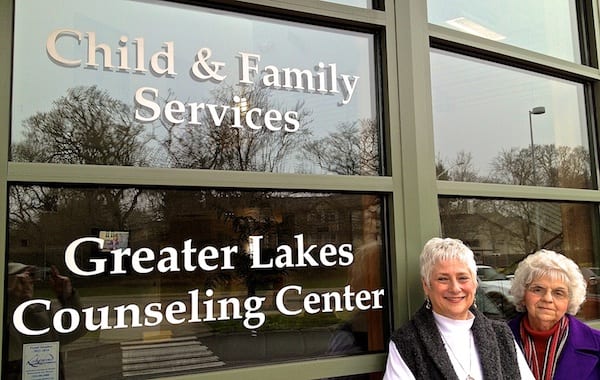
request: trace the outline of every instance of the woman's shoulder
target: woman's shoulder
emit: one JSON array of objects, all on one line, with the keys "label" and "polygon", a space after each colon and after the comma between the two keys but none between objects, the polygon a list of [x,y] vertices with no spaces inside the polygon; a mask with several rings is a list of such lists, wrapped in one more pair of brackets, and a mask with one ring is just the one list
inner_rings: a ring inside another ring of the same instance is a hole
[{"label": "woman's shoulder", "polygon": [[594,328],[589,325],[575,316],[574,316],[570,314],[566,314],[570,321],[570,326],[572,327],[576,326],[577,329],[580,329],[596,335],[600,334],[600,330]]},{"label": "woman's shoulder", "polygon": [[507,341],[512,341],[514,339],[513,334],[509,326],[506,321],[496,320],[485,318],[487,323],[495,333],[497,338],[499,339],[501,338]]},{"label": "woman's shoulder", "polygon": [[499,331],[510,331],[510,329],[506,321],[502,320],[498,320],[489,318],[482,313],[475,309],[476,310],[472,310],[472,311],[476,318],[481,323],[482,323],[486,324],[494,329],[494,330]]},{"label": "woman's shoulder", "polygon": [[431,310],[427,309],[423,306],[412,316],[410,320],[405,323],[399,328],[392,333],[392,338],[401,339],[409,339],[418,334],[417,330],[422,329],[427,330],[435,326]]},{"label": "woman's shoulder", "polygon": [[411,319],[396,330],[392,333],[392,340],[409,340],[413,338],[416,333],[416,327],[413,320]]},{"label": "woman's shoulder", "polygon": [[516,315],[506,322],[507,324],[513,331],[518,330],[520,325],[521,321],[525,315],[525,313],[521,312],[520,312],[516,314]]},{"label": "woman's shoulder", "polygon": [[569,325],[570,333],[580,337],[580,340],[584,341],[588,343],[595,342],[596,349],[600,350],[600,330],[593,328],[584,322],[572,315],[567,314],[570,321]]}]

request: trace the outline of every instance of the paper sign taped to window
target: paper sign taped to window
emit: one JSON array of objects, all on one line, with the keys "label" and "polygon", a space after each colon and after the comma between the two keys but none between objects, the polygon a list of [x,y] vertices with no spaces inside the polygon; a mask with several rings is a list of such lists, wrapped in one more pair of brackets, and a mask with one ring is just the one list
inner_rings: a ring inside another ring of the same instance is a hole
[{"label": "paper sign taped to window", "polygon": [[28,344],[23,345],[23,357],[22,380],[58,380],[59,376],[59,341],[53,342],[44,342]]}]

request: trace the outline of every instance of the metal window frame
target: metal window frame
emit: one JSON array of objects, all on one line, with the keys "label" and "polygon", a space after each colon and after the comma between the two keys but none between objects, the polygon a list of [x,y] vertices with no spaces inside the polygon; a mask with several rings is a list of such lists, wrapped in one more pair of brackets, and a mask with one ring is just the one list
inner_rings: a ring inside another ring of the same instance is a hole
[{"label": "metal window frame", "polygon": [[[359,8],[314,0],[263,0],[179,1],[191,4],[211,5],[306,22],[325,20],[344,27],[380,29],[385,35],[381,53],[385,64],[380,73],[386,95],[382,102],[385,114],[381,115],[386,133],[386,177],[358,177],[229,172],[173,169],[63,165],[9,162],[9,155],[13,20],[14,1],[0,2],[0,21],[4,32],[0,38],[0,49],[11,54],[3,54],[0,59],[0,137],[0,190],[0,233],[5,243],[7,236],[7,190],[10,183],[135,185],[236,187],[246,189],[265,188],[372,192],[385,195],[388,206],[389,235],[387,241],[390,277],[389,290],[392,301],[393,329],[405,322],[421,302],[420,280],[414,270],[418,265],[418,256],[423,242],[440,232],[435,175],[429,70],[429,37],[426,2],[419,0],[384,0],[384,11]],[[311,379],[383,371],[386,353],[338,358],[301,361],[173,377],[173,379],[237,379],[242,375],[247,378],[276,379]],[[6,243],[0,246],[0,280],[4,283]]]}]

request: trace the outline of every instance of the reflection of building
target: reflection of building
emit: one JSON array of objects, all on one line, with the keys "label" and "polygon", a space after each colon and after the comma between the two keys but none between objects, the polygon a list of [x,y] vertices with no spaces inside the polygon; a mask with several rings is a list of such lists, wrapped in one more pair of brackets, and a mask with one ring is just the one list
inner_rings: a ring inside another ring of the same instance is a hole
[{"label": "reflection of building", "polygon": [[[488,202],[480,200],[469,200],[466,214],[451,210],[451,206],[447,207],[448,214],[442,217],[442,223],[444,227],[444,233],[450,236],[462,236],[464,240],[474,251],[480,263],[500,267],[512,267],[526,255],[536,250],[537,233],[541,234],[542,247],[567,254],[571,257],[578,257],[577,249],[568,242],[577,242],[576,247],[584,242],[564,238],[572,235],[572,224],[567,222],[573,217],[572,213],[580,212],[585,210],[578,211],[576,206],[537,202],[536,204],[516,203],[512,206],[505,204],[497,204],[497,211],[485,212],[475,212],[474,207],[485,209]],[[536,210],[534,219],[532,210]]]},{"label": "reflection of building", "polygon": [[[245,239],[250,235],[264,235],[263,246],[274,248],[281,243],[292,244],[295,234],[302,233],[306,241],[320,246],[334,242],[350,242],[358,247],[374,238],[378,241],[380,232],[379,206],[375,203],[363,212],[360,196],[338,194],[334,196],[284,193],[274,196],[258,193],[239,193],[232,197],[224,193],[213,197],[210,192],[175,192],[147,193],[147,197],[161,197],[164,201],[164,211],[149,209],[134,214],[125,221],[130,228],[129,247],[134,251],[141,247],[152,247],[156,249],[166,245],[177,246],[190,238],[197,246],[208,245],[219,246],[220,242],[235,243],[244,248],[241,239]],[[10,247],[14,257],[42,266],[61,261],[65,246],[75,236],[99,236],[105,240],[93,226],[110,224],[110,217],[101,215],[85,216],[86,223],[66,229],[58,229],[50,236],[29,235],[26,230],[11,230]],[[43,228],[51,228],[62,224],[72,212],[71,207],[79,207],[74,205],[64,205],[52,214],[44,214]],[[165,213],[162,221],[152,220],[151,215],[157,212]],[[83,189],[78,192],[77,197],[87,197],[94,194]],[[38,255],[40,247],[45,247],[45,256]],[[363,237],[365,228],[371,231],[369,236]]]},{"label": "reflection of building", "polygon": [[[72,276],[92,306],[179,302],[186,290],[210,288],[221,294],[242,299],[252,293],[268,299],[269,334],[236,330],[239,320],[222,320],[210,326],[157,323],[157,333],[201,336],[200,342],[225,350],[250,378],[288,378],[290,373],[313,378],[339,378],[347,375],[377,380],[385,354],[385,338],[414,312],[423,299],[417,258],[424,242],[439,233],[467,241],[483,263],[507,268],[537,246],[535,231],[541,231],[540,244],[573,257],[582,265],[600,265],[598,209],[598,109],[597,37],[597,2],[544,2],[543,13],[530,1],[506,2],[501,13],[491,9],[490,2],[461,2],[461,6],[434,0],[336,1],[102,1],[8,1],[0,2],[1,38],[0,79],[0,184],[1,256],[42,266],[54,264],[65,273],[65,243],[98,231],[129,231],[129,247],[172,247],[177,257],[186,238],[199,247],[241,246],[234,270],[153,272],[144,274]],[[273,294],[287,282],[319,290],[338,289],[347,283],[358,288],[385,287],[385,310],[363,313],[355,319],[345,313],[307,313],[279,319],[272,309]],[[245,245],[249,235],[260,234],[272,260],[273,248],[293,241],[300,232],[310,244],[329,249],[351,241],[359,257],[351,268],[339,265],[250,272]],[[107,378],[120,377],[120,341],[137,341],[142,327],[88,333],[68,355],[88,376],[99,375],[101,366],[117,367]],[[332,332],[341,320],[357,325],[363,350],[348,352],[349,357],[322,358]],[[545,105],[544,118],[535,118],[535,154],[532,160],[526,115],[533,105]],[[82,267],[111,256],[90,246],[82,249],[76,263]],[[215,379],[232,377],[222,367],[208,374],[198,370],[188,376]],[[478,172],[503,157],[495,176]],[[585,318],[599,318],[598,311],[591,307]],[[530,186],[533,171],[543,186]],[[440,166],[436,179],[435,160],[453,164]]]},{"label": "reflection of building", "polygon": [[[129,274],[117,276],[104,273],[89,277],[73,276],[73,283],[84,293],[95,294],[98,287],[109,293],[125,293],[121,296],[84,297],[87,306],[117,310],[124,304],[137,311],[123,317],[109,314],[108,321],[123,320],[121,324],[138,324],[137,328],[115,337],[109,330],[101,331],[94,346],[87,339],[72,347],[69,357],[83,365],[89,359],[79,351],[83,349],[92,355],[109,350],[110,342],[116,338],[128,346],[134,344],[144,346],[139,358],[129,359],[129,351],[119,350],[124,359],[122,369],[135,376],[139,367],[152,359],[144,353],[155,338],[144,338],[148,342],[140,343],[147,334],[157,330],[156,336],[185,341],[199,334],[203,344],[208,345],[211,356],[196,355],[176,361],[182,365],[169,369],[164,360],[153,360],[152,371],[142,373],[165,374],[175,370],[181,373],[224,365],[230,368],[271,359],[287,360],[299,357],[318,357],[326,352],[332,357],[384,350],[383,311],[350,310],[322,313],[324,317],[303,313],[296,319],[307,320],[305,328],[291,327],[298,323],[280,316],[274,298],[285,285],[301,286],[304,294],[288,293],[285,303],[294,310],[303,308],[302,297],[309,293],[335,292],[349,286],[353,292],[383,289],[380,197],[355,194],[333,193],[325,194],[282,192],[173,191],[164,190],[159,192],[140,192],[138,196],[162,202],[144,202],[146,206],[121,219],[129,229],[127,258],[132,258],[142,251],[153,251],[157,260],[146,260],[145,269],[162,261],[163,272],[134,273],[133,259],[124,261],[123,269]],[[169,325],[164,321],[154,327],[142,327],[136,318],[152,302],[167,309],[178,302],[192,309],[193,301],[185,301],[194,288],[200,296],[197,308],[202,308],[205,302],[215,302],[211,308],[218,317],[213,321]],[[31,236],[26,247],[12,256],[39,260],[59,260],[65,251],[43,256],[31,247],[52,244],[63,249],[76,238],[88,235],[111,241],[115,234],[90,230],[89,226],[111,224],[105,214],[82,215],[85,222],[49,237]],[[219,301],[238,298],[241,302],[250,297],[264,297],[265,325],[252,334],[242,327],[231,302],[224,312]],[[77,253],[78,264],[88,269],[94,260],[107,260],[107,271],[111,266],[112,252],[83,246]],[[356,337],[358,342],[353,351],[329,352],[331,339],[342,325],[346,327],[343,331]],[[65,201],[58,205],[53,215],[45,215],[52,226],[74,214],[80,203]],[[88,199],[91,203],[96,195],[95,189],[79,188],[75,189],[55,189],[62,199]],[[271,262],[271,268],[254,268],[248,244],[251,236],[260,238],[261,266]],[[260,341],[265,345],[264,349],[231,354],[231,345],[253,345]],[[27,232],[13,227],[10,242],[18,242]],[[341,260],[338,252],[344,244],[354,261]],[[214,270],[202,270],[196,267],[205,253],[207,264]],[[237,247],[233,255],[218,254],[228,247]],[[117,373],[119,368],[108,366],[101,373]],[[219,269],[219,265],[225,265],[224,257],[230,257],[229,269]],[[274,265],[275,259],[288,264],[281,269]],[[296,348],[272,348],[285,342]],[[205,365],[203,361],[214,356],[220,358]],[[128,294],[136,298],[134,303],[127,299]],[[165,269],[176,264],[175,271]]]},{"label": "reflection of building", "polygon": [[444,233],[448,236],[456,236],[461,234],[465,243],[469,245],[474,252],[478,263],[500,267],[507,266],[514,262],[521,259],[525,253],[522,236],[518,227],[520,220],[509,220],[499,215],[468,214],[456,215],[451,215],[451,223],[442,223],[445,227]]}]

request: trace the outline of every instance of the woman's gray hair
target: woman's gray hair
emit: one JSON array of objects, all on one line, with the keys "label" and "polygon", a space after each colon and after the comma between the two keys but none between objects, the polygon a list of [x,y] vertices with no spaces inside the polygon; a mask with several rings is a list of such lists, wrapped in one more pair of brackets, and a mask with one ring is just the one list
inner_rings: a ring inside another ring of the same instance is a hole
[{"label": "woman's gray hair", "polygon": [[477,267],[472,250],[466,246],[463,242],[457,239],[449,238],[436,238],[431,239],[425,244],[420,256],[420,269],[421,277],[429,288],[430,284],[430,278],[436,264],[441,261],[452,260],[457,260],[467,265],[474,281],[477,285]]},{"label": "woman's gray hair", "polygon": [[517,311],[526,312],[524,301],[525,293],[528,287],[533,281],[542,277],[548,277],[554,280],[563,281],[568,288],[569,296],[569,301],[567,313],[572,315],[576,315],[585,300],[587,284],[577,264],[569,258],[563,255],[550,250],[546,250],[542,249],[528,256],[520,262],[514,274],[510,292],[513,296]]}]

